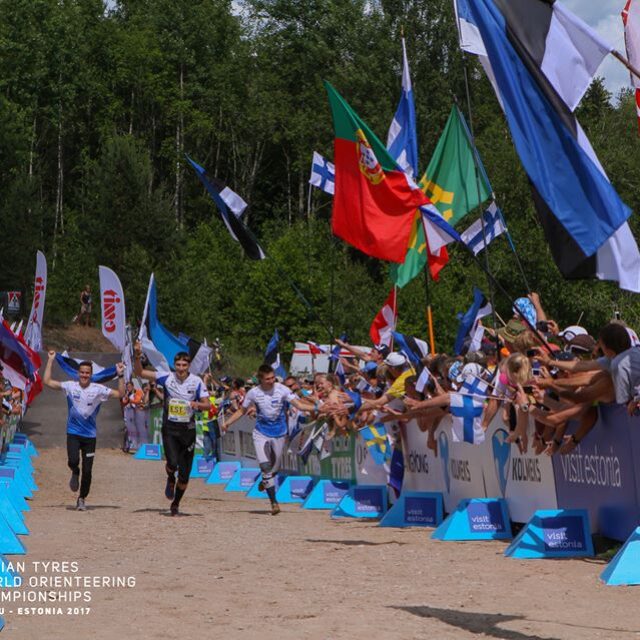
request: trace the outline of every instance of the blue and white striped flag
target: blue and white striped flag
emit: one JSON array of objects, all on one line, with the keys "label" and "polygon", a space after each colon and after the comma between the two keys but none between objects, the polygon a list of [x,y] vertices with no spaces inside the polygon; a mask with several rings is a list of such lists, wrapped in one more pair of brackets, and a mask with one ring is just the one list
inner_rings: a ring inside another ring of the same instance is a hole
[{"label": "blue and white striped flag", "polygon": [[406,174],[413,178],[418,175],[418,153],[415,106],[404,37],[402,41],[403,59],[402,94],[393,120],[388,133],[387,142],[387,149],[392,157]]},{"label": "blue and white striped flag", "polygon": [[321,155],[314,151],[313,156],[311,174],[309,181],[310,184],[319,188],[329,194],[334,196],[335,190],[335,168],[334,164],[328,161]]},{"label": "blue and white striped flag", "polygon": [[[462,241],[473,251],[475,256],[481,251],[498,236],[506,231],[501,212],[494,201],[483,213],[484,223],[484,233],[482,226],[482,221],[480,218],[461,234]],[[486,236],[486,246],[485,243],[485,234]]]}]

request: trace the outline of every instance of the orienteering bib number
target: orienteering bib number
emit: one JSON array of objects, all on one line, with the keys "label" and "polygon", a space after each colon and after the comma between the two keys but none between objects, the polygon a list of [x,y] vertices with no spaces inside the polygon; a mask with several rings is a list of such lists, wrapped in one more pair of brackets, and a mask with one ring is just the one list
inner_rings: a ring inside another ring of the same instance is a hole
[{"label": "orienteering bib number", "polygon": [[191,419],[192,411],[189,402],[177,399],[170,399],[168,406],[168,419],[173,422],[189,423]]}]

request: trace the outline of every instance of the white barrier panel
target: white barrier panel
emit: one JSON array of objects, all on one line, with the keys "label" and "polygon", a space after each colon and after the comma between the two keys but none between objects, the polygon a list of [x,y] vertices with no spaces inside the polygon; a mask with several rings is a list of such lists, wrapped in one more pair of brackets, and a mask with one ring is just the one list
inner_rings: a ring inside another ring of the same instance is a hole
[{"label": "white barrier panel", "polygon": [[427,433],[420,430],[416,421],[411,419],[402,429],[403,441],[404,471],[403,490],[425,492],[444,492],[444,483],[441,468],[441,463],[433,451],[426,447]]},{"label": "white barrier panel", "polygon": [[536,511],[542,509],[557,509],[557,501],[555,481],[551,457],[542,454],[538,456],[533,452],[532,442],[535,428],[532,420],[528,426],[529,446],[527,454],[521,454],[517,446],[507,443],[508,430],[498,414],[487,430],[485,442],[482,446],[484,454],[484,475],[486,492],[489,497],[504,497],[507,501],[511,519],[516,522],[528,522]]},{"label": "white barrier panel", "polygon": [[443,490],[445,511],[452,513],[463,498],[482,498],[487,497],[484,485],[483,468],[484,448],[487,444],[479,445],[472,445],[467,443],[453,442],[451,424],[451,417],[447,415],[442,420],[435,434],[438,445],[438,455],[443,482]]},{"label": "white barrier panel", "polygon": [[379,465],[374,462],[370,455],[366,444],[361,436],[355,436],[354,452],[356,467],[356,483],[359,485],[387,485],[387,473],[383,465]]}]

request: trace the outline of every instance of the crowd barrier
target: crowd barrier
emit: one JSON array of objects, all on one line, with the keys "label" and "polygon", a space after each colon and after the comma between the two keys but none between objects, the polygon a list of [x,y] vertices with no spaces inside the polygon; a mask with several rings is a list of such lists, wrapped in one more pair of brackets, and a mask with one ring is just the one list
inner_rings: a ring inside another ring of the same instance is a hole
[{"label": "crowd barrier", "polygon": [[[599,533],[620,541],[626,540],[640,522],[640,468],[636,474],[635,462],[640,460],[640,419],[628,416],[625,408],[617,405],[601,405],[597,424],[588,436],[569,455],[535,456],[530,445],[528,454],[521,454],[515,446],[505,442],[508,432],[498,415],[491,424],[482,445],[452,442],[450,417],[443,419],[436,433],[437,454],[426,446],[427,436],[413,420],[403,427],[403,448],[405,468],[403,491],[442,492],[445,512],[452,513],[463,499],[497,497],[506,499],[511,519],[516,523],[527,523],[538,510],[588,509],[592,533]],[[332,456],[321,461],[314,452],[306,465],[293,453],[286,453],[282,471],[286,474],[308,475],[317,478],[349,481],[357,485],[383,485],[387,482],[384,468],[373,462],[362,439],[352,436],[335,438]],[[236,423],[222,439],[220,450],[222,460],[240,462],[243,467],[257,467],[252,438],[253,421],[244,417]],[[529,428],[531,444],[534,426],[532,422]]]}]

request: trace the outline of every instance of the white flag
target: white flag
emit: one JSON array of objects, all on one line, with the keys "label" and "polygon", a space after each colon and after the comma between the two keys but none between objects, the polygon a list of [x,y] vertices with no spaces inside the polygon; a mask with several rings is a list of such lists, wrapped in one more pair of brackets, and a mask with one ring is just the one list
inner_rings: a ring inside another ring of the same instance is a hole
[{"label": "white flag", "polygon": [[43,253],[38,250],[37,254],[36,273],[34,285],[34,292],[32,306],[24,338],[29,347],[35,351],[40,351],[42,348],[42,328],[45,303],[47,280],[47,264],[46,259]]},{"label": "white flag", "polygon": [[103,266],[99,266],[102,332],[103,334],[114,346],[121,353],[125,351],[126,339],[126,325],[125,302],[122,286],[116,274],[110,269]]}]

